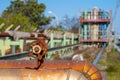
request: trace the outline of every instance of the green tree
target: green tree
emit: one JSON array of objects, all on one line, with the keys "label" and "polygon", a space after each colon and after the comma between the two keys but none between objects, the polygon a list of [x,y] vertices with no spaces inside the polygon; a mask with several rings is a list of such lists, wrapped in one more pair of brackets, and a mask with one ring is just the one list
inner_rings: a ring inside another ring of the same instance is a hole
[{"label": "green tree", "polygon": [[[23,1],[19,0],[14,0],[16,1],[12,1],[10,6],[3,12],[2,17],[6,20],[10,23],[14,23],[15,23],[16,24],[15,25],[17,24],[22,25],[24,24],[21,24],[20,19],[19,19],[18,18],[18,17],[21,18],[21,20],[24,20],[26,21],[26,25],[25,25],[26,27],[30,26],[28,27],[36,27],[36,28],[41,25],[45,25],[49,23],[51,20],[51,18],[50,17],[46,17],[44,14],[44,12],[46,8],[46,7],[45,5],[41,3],[42,4],[37,4],[39,3],[35,2],[35,0],[34,1],[30,0]],[[12,19],[10,22],[8,21],[13,18],[12,17],[16,19],[17,17],[18,23],[17,21],[15,22],[14,21],[13,19],[13,22],[12,21]],[[22,26],[21,27],[25,28],[23,27],[25,26]],[[24,29],[22,30],[26,31]],[[27,20],[28,19],[30,20]]]},{"label": "green tree", "polygon": [[0,17],[0,24],[4,23],[4,19]]},{"label": "green tree", "polygon": [[21,26],[20,30],[25,31],[32,31],[32,28],[34,27],[30,27],[31,25],[29,19],[25,16],[23,16],[23,15],[19,13],[20,14],[17,14],[10,18],[8,24],[9,22],[9,26],[11,23],[15,26],[12,28],[13,30],[17,27],[16,26],[20,25]]},{"label": "green tree", "polygon": [[[4,27],[0,29],[0,31],[5,31],[6,28],[12,24],[13,24],[12,30],[14,30],[17,26],[21,26],[20,29],[22,31],[30,31],[28,32],[33,31],[34,28],[35,30],[35,26],[33,23],[32,26],[29,20],[26,16],[23,16],[23,15],[19,13],[20,14],[16,14],[12,17],[11,17],[7,20],[2,19],[1,17],[0,22],[1,24],[1,22],[6,24],[5,25]],[[34,26],[33,27],[33,25],[34,25]],[[31,27],[30,28],[30,26],[31,26]]]}]

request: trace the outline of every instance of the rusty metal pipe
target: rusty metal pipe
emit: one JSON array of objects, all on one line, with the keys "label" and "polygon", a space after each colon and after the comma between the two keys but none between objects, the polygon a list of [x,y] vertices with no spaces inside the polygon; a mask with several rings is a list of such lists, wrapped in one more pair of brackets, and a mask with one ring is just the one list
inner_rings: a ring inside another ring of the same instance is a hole
[{"label": "rusty metal pipe", "polygon": [[[71,69],[82,73],[87,79],[92,80],[102,80],[101,74],[100,73],[98,69],[91,63],[87,61],[77,61],[61,60],[58,60],[54,61],[45,61],[42,65],[40,69],[46,70],[45,71],[49,69],[54,69],[52,70],[57,69],[55,70],[64,69],[62,70],[67,69]],[[1,73],[1,70],[6,68],[9,69],[23,69],[27,71],[30,71],[32,73],[30,70],[34,70],[33,71],[35,70],[33,69],[37,64],[38,63],[34,60],[29,61],[27,60],[1,60],[0,63],[0,69],[1,67],[0,71]]]},{"label": "rusty metal pipe", "polygon": [[52,69],[40,69],[37,71],[38,70],[26,69],[0,69],[1,73],[0,71],[0,80],[78,80],[80,78],[86,80],[87,80],[83,74],[81,73],[79,73],[73,70],[67,69],[58,69],[60,70]]}]

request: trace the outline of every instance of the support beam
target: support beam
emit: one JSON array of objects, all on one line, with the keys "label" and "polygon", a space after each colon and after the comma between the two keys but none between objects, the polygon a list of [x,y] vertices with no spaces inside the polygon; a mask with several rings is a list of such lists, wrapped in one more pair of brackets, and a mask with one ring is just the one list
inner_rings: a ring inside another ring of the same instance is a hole
[{"label": "support beam", "polygon": [[53,48],[55,44],[54,43],[54,34],[52,32],[50,35],[50,48]]},{"label": "support beam", "polygon": [[19,30],[21,26],[19,24],[14,30],[14,31],[18,31],[18,28]]},{"label": "support beam", "polygon": [[12,24],[4,31],[6,32],[10,30],[13,26],[13,24]]}]

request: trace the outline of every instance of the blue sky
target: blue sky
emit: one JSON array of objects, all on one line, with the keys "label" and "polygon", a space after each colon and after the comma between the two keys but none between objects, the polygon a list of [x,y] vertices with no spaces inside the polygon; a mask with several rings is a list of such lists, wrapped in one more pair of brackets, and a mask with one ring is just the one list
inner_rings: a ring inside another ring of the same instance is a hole
[{"label": "blue sky", "polygon": [[87,9],[91,9],[96,6],[99,8],[106,10],[108,10],[112,9],[114,11],[116,4],[116,0],[39,0],[39,3],[45,3],[47,7],[46,12],[50,10],[51,10],[61,18],[62,17],[66,14],[70,16],[78,16],[78,11],[87,10]]},{"label": "blue sky", "polygon": [[[80,11],[91,9],[96,6],[99,8],[103,9],[104,10],[109,10],[107,11],[111,10],[113,11],[113,15],[114,15],[116,4],[116,0],[38,0],[39,3],[44,3],[46,5],[46,9],[45,13],[47,16],[51,16],[52,15],[48,14],[48,11],[52,11],[58,16],[59,20],[62,20],[65,15],[67,15],[71,17],[76,16],[77,18],[79,14],[77,13]],[[12,0],[0,0],[0,13],[1,15],[2,11],[6,9],[6,7],[10,5],[10,1]],[[120,30],[120,29],[118,26],[119,30]]]},{"label": "blue sky", "polygon": [[[96,6],[99,8],[106,10],[108,10],[112,9],[114,13],[115,9],[116,3],[116,0],[38,0],[40,4],[41,3],[44,3],[46,5],[46,15],[50,15],[47,13],[48,11],[52,11],[60,18],[61,18],[65,15],[67,14],[68,15],[72,17],[73,16],[78,16],[78,11],[87,10],[87,9],[91,9]],[[0,0],[0,13],[2,13],[2,11],[6,9],[6,7],[10,5],[10,1],[12,0]]]}]

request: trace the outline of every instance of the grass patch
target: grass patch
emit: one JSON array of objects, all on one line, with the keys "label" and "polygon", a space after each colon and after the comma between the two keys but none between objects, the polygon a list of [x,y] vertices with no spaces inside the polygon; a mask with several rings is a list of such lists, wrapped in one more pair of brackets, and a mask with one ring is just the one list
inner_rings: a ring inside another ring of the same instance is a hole
[{"label": "grass patch", "polygon": [[116,51],[117,50],[113,48],[110,53],[107,54],[107,70],[106,68],[107,76],[107,80],[120,80],[120,54]]},{"label": "grass patch", "polygon": [[97,64],[103,65],[107,65],[107,62],[103,61],[99,61],[99,63]]}]

